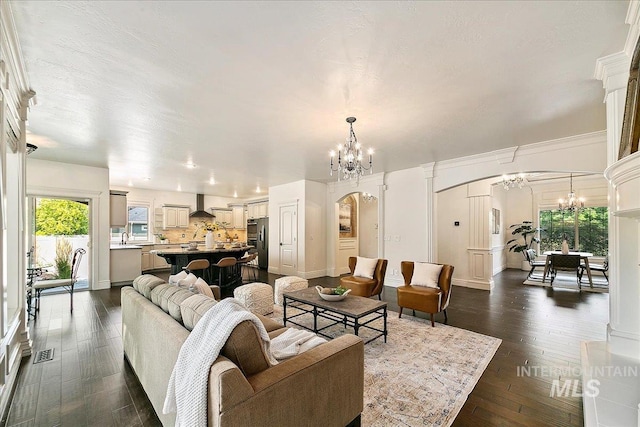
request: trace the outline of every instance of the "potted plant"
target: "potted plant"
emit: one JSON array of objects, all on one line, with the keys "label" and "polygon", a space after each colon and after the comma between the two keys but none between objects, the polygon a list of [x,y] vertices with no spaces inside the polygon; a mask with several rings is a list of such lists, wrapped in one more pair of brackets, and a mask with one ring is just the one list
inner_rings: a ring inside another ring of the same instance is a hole
[{"label": "potted plant", "polygon": [[522,254],[524,258],[522,268],[524,270],[529,270],[528,259],[527,261],[526,250],[532,247],[533,243],[540,243],[540,238],[535,236],[539,231],[543,231],[540,227],[534,228],[532,221],[523,221],[523,222],[509,226],[512,230],[511,234],[517,237],[508,241],[509,251],[514,252],[518,252]]}]

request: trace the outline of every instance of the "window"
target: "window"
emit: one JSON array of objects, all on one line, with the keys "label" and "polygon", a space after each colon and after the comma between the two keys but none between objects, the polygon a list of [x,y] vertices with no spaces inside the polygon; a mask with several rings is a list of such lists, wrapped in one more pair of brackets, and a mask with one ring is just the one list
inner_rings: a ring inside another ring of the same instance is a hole
[{"label": "window", "polygon": [[122,233],[127,232],[129,236],[129,241],[150,241],[149,234],[149,206],[141,204],[131,204],[127,206],[128,212],[128,223],[127,227],[119,227],[111,228],[111,242],[120,242],[122,238]]},{"label": "window", "polygon": [[596,256],[606,256],[608,251],[608,207],[589,207],[576,212],[563,212],[559,210],[541,210],[539,214],[539,224],[542,229],[540,247],[541,252],[560,249],[563,237],[566,233],[569,244],[574,250],[592,253]]}]

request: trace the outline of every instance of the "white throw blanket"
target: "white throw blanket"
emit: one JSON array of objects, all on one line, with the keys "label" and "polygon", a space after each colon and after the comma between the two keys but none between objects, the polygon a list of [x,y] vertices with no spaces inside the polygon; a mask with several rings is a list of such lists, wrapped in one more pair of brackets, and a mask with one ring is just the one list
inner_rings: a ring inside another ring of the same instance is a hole
[{"label": "white throw blanket", "polygon": [[309,331],[291,328],[271,340],[271,351],[273,356],[278,360],[280,360],[295,356],[321,344],[327,342],[327,340],[317,336],[313,333]]},{"label": "white throw blanket", "polygon": [[[253,313],[249,312],[241,302],[232,298],[227,298],[218,303],[208,310],[189,335],[182,346],[168,384],[166,397],[163,409],[163,413],[177,412],[176,419],[176,426],[207,427],[207,399],[209,371],[234,328],[244,320],[251,320],[258,329],[263,342],[265,353],[270,356],[269,348],[270,340],[263,324]],[[278,364],[271,356],[270,364]]]}]

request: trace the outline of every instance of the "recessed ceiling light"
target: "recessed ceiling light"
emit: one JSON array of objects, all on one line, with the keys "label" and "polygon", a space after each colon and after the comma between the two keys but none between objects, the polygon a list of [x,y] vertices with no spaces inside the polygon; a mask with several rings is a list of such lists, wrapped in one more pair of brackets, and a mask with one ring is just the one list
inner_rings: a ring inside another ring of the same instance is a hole
[{"label": "recessed ceiling light", "polygon": [[259,184],[256,188],[256,193],[260,193],[261,191]]},{"label": "recessed ceiling light", "polygon": [[185,166],[190,169],[194,169],[198,166],[197,165],[189,161],[190,162],[185,163]]},{"label": "recessed ceiling light", "polygon": [[129,179],[128,186],[130,187],[134,186],[133,185],[132,181],[130,180]]},{"label": "recessed ceiling light", "polygon": [[237,191],[234,191],[233,197],[236,198],[238,197]]},{"label": "recessed ceiling light", "polygon": [[215,185],[215,180],[212,176],[209,181],[210,186],[211,185]]},{"label": "recessed ceiling light", "polygon": [[180,192],[182,191],[181,186],[182,185],[178,185],[177,187],[177,191]]}]

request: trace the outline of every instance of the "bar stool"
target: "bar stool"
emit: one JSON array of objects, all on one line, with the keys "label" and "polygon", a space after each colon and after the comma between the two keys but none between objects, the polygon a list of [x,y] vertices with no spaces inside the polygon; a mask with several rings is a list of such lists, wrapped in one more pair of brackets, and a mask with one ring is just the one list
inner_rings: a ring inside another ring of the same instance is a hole
[{"label": "bar stool", "polygon": [[[257,254],[250,254],[246,256],[237,260],[237,262],[240,267],[240,276],[242,280],[242,283],[252,283],[257,281],[257,275],[256,270],[252,267],[251,263],[257,256]],[[247,271],[247,279],[245,282],[243,271]]]},{"label": "bar stool", "polygon": [[206,259],[196,259],[189,262],[183,269],[185,272],[190,273],[200,270],[202,272],[201,276],[205,282],[210,283],[211,278],[209,272],[210,262]]},{"label": "bar stool", "polygon": [[[236,273],[235,275],[237,260],[233,257],[226,257],[221,259],[215,264],[212,265],[218,268],[218,286],[221,288],[225,287],[229,285],[233,285],[237,280]],[[227,284],[223,279],[230,279]]]}]

